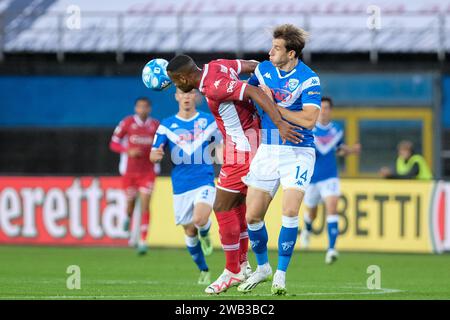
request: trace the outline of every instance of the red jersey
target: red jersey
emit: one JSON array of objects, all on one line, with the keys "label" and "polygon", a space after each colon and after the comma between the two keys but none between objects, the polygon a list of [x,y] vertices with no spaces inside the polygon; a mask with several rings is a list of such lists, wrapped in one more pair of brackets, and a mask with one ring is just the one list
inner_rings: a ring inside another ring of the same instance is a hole
[{"label": "red jersey", "polygon": [[218,59],[204,65],[203,73],[199,87],[200,92],[205,96],[209,107],[225,140],[224,145],[224,164],[227,163],[226,155],[235,154],[241,152],[255,154],[259,143],[260,120],[255,106],[252,101],[248,99],[244,99],[244,93],[248,84],[238,79],[238,75],[241,70],[241,62],[238,60],[232,60]]},{"label": "red jersey", "polygon": [[[121,156],[120,173],[123,175],[147,175],[145,174],[154,175],[154,165],[150,162],[149,157],[155,134],[160,122],[155,119],[149,118],[144,122],[136,115],[133,116],[129,116],[122,120],[116,128],[111,140],[112,149],[121,152]],[[126,151],[132,148],[137,148],[141,150],[141,154],[137,157],[128,157]],[[118,144],[122,146],[117,149]]]}]

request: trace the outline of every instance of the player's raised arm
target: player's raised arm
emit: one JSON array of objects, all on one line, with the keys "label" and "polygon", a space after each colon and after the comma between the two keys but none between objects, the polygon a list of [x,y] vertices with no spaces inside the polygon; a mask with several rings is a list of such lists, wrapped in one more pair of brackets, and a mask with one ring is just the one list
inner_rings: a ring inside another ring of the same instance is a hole
[{"label": "player's raised arm", "polygon": [[259,63],[259,62],[255,60],[239,60],[241,67],[240,73],[249,74],[253,73]]},{"label": "player's raised arm", "polygon": [[277,105],[259,88],[248,84],[244,94],[244,98],[251,99],[261,107],[268,115],[279,130],[281,138],[284,144],[288,140],[294,143],[300,143],[303,136],[302,134],[297,132],[299,128],[292,125],[283,119]]}]

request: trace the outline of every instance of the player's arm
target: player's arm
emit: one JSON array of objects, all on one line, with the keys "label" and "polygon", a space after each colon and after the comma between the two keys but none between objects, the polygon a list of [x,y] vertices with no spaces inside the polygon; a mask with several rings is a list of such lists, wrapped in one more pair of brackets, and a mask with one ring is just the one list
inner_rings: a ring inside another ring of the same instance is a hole
[{"label": "player's arm", "polygon": [[338,148],[337,153],[338,156],[347,156],[351,154],[359,154],[361,151],[361,144],[357,143],[352,146],[349,146],[345,144],[341,144]]},{"label": "player's arm", "polygon": [[127,132],[126,127],[125,121],[121,121],[117,127],[116,127],[112,136],[111,139],[109,146],[110,150],[117,153],[124,153],[128,151],[126,147],[122,145],[121,141],[125,136]]},{"label": "player's arm", "polygon": [[209,152],[210,155],[212,155],[214,150],[214,159],[213,159],[215,164],[223,164],[223,150],[224,148],[223,143],[224,143],[222,135],[218,129],[217,130],[217,125],[215,121],[210,125],[214,128],[216,128],[212,133],[210,137]]},{"label": "player's arm", "polygon": [[160,163],[163,158],[165,153],[164,152],[164,147],[167,142],[167,136],[165,132],[165,127],[162,125],[160,125],[157,130],[155,136],[154,141],[151,152],[150,151],[149,160],[153,163]]},{"label": "player's arm", "polygon": [[319,115],[320,111],[315,105],[303,105],[303,109],[299,111],[292,111],[278,106],[280,112],[285,119],[295,124],[303,127],[309,129],[313,129]]},{"label": "player's arm", "polygon": [[255,60],[239,60],[241,67],[240,73],[249,74],[255,73],[254,72],[259,62]]},{"label": "player's arm", "polygon": [[[291,111],[279,106],[277,106],[283,118],[291,122],[308,129],[312,129],[317,121],[317,118],[320,112],[316,105],[312,105],[312,108],[308,107],[308,104],[304,104],[303,110],[299,111]],[[271,89],[264,85],[260,85],[261,90],[267,95],[272,102],[274,102],[274,100]]]},{"label": "player's arm", "polygon": [[164,156],[164,145],[162,144],[157,148],[152,148],[151,152],[150,153],[150,161],[153,163],[157,163],[161,162]]},{"label": "player's arm", "polygon": [[281,138],[284,144],[288,140],[294,143],[298,143],[302,142],[301,137],[302,139],[303,135],[297,132],[299,128],[288,123],[287,121],[283,120],[282,116],[277,105],[259,88],[251,85],[247,85],[244,94],[244,99],[251,99],[261,107],[267,114],[279,130]]},{"label": "player's arm", "polygon": [[[223,142],[219,143],[215,143],[210,145],[212,147],[210,148],[214,150],[214,163],[217,164],[223,164]],[[212,151],[211,149],[211,153],[212,155]]]}]

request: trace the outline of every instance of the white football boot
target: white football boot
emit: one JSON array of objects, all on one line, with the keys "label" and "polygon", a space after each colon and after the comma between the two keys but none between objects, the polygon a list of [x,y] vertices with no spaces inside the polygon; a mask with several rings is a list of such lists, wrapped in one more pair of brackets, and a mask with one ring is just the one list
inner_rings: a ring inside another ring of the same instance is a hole
[{"label": "white football boot", "polygon": [[219,294],[223,292],[226,292],[229,288],[237,286],[245,280],[244,274],[242,269],[239,273],[235,274],[226,269],[225,269],[223,273],[221,274],[217,280],[212,283],[205,289],[205,293],[210,294]]},{"label": "white football boot", "polygon": [[301,231],[300,236],[300,244],[302,248],[307,249],[309,248],[310,242],[310,237],[311,233],[305,228],[304,227]]},{"label": "white football boot", "polygon": [[196,282],[200,285],[208,285],[211,281],[210,272],[208,271],[201,271],[199,277],[198,282]]},{"label": "white football boot", "polygon": [[265,282],[271,279],[272,275],[272,270],[269,263],[265,264],[257,267],[256,271],[251,274],[249,278],[245,280],[242,284],[239,285],[237,289],[239,292],[246,293],[250,292],[259,284],[263,282]]},{"label": "white football boot", "polygon": [[326,252],[325,263],[327,264],[331,264],[335,262],[338,258],[338,252],[334,249],[328,249],[327,254]]},{"label": "white football boot", "polygon": [[252,271],[249,261],[246,261],[241,264],[241,269],[243,272],[246,281],[251,275]]},{"label": "white football boot", "polygon": [[285,272],[278,270],[277,270],[274,275],[272,285],[271,291],[273,295],[286,295],[287,291],[286,289],[285,278]]}]

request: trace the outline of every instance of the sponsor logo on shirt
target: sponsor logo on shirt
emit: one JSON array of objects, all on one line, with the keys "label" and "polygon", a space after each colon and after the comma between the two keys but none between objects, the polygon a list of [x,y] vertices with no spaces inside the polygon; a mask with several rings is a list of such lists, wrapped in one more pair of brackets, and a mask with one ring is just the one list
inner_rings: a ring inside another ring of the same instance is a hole
[{"label": "sponsor logo on shirt", "polygon": [[136,135],[131,135],[130,137],[130,141],[132,144],[143,145],[151,145],[153,142],[153,138],[151,137],[147,137]]},{"label": "sponsor logo on shirt", "polygon": [[228,85],[227,89],[227,93],[232,93],[234,90],[236,86],[237,82],[238,81],[230,81],[230,83]]},{"label": "sponsor logo on shirt", "polygon": [[274,98],[276,102],[285,102],[289,101],[292,97],[292,93],[290,91],[282,89],[272,89],[273,91]]}]

